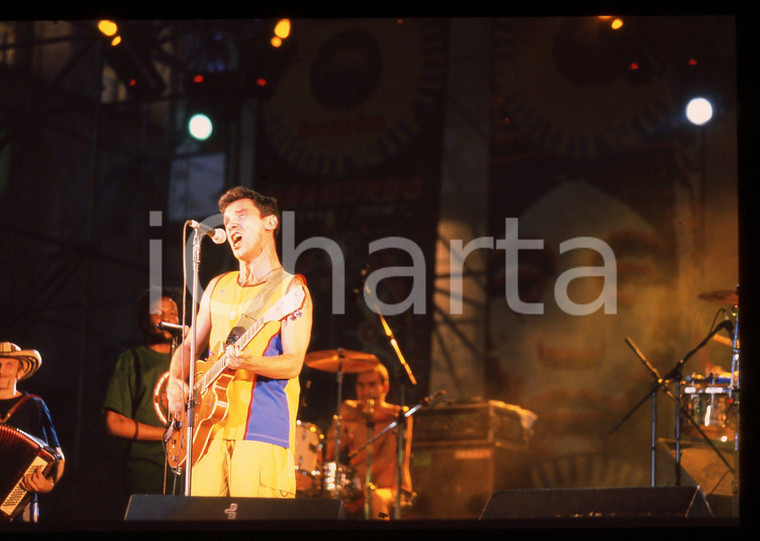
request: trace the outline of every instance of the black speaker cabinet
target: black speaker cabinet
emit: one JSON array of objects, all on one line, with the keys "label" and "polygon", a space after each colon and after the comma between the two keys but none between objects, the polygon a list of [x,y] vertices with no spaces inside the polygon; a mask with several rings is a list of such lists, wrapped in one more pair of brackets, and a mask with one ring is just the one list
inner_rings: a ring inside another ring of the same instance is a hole
[{"label": "black speaker cabinet", "polygon": [[676,517],[713,517],[710,509],[706,502],[703,494],[696,487],[628,487],[620,488],[541,489],[533,490],[510,490],[495,492],[490,498],[481,515],[481,520],[498,519],[597,518],[602,517],[612,518],[655,517],[667,518]]},{"label": "black speaker cabinet", "polygon": [[530,486],[529,469],[526,465],[528,456],[525,451],[497,446],[492,444],[470,445],[464,443],[451,442],[441,445],[413,445],[410,463],[413,490],[417,494],[412,507],[408,514],[410,518],[431,519],[478,519],[492,492],[496,490],[526,488]]},{"label": "black speaker cabinet", "polygon": [[141,494],[131,495],[125,516],[126,521],[218,521],[241,520],[333,520],[344,517],[342,500],[337,499],[299,499],[212,497],[203,497]]}]

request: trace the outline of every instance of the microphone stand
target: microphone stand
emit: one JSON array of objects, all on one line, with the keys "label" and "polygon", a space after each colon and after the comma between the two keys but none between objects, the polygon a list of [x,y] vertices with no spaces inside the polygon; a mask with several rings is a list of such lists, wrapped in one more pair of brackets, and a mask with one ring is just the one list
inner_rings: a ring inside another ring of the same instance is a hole
[{"label": "microphone stand", "polygon": [[[186,435],[185,439],[186,445],[185,495],[190,497],[191,491],[193,435],[194,424],[195,398],[194,387],[195,383],[196,335],[194,331],[190,339],[190,366],[188,380],[188,396],[186,418]],[[192,256],[193,260],[193,273],[191,321],[195,324],[197,313],[197,306],[200,258],[200,246],[202,238],[199,229],[195,228],[194,232]]]},{"label": "microphone stand", "polygon": [[[415,414],[420,408],[427,407],[434,407],[445,395],[445,391],[440,389],[431,396],[425,398],[413,407],[405,412],[401,407],[399,417],[376,434],[369,438],[367,442],[352,452],[348,457],[348,461],[359,453],[363,448],[368,447],[385,434],[397,426],[402,427],[406,423],[406,419]],[[396,509],[394,509],[394,518],[400,517],[400,481],[397,479],[398,487],[396,498]],[[403,447],[399,454],[399,465],[403,457]],[[369,513],[366,510],[366,502],[365,505],[365,513]],[[369,479],[369,467],[367,478]]]},{"label": "microphone stand", "polygon": [[[627,336],[625,341],[636,354],[653,377],[654,381],[651,385],[651,442],[650,446],[651,452],[651,463],[650,467],[651,475],[650,483],[653,488],[656,485],[655,464],[657,413],[657,394],[660,386],[663,381],[656,368],[652,366],[632,341]],[[610,430],[610,434],[617,430],[622,424],[648,397],[646,394],[637,405]]]},{"label": "microphone stand", "polygon": [[[406,429],[406,416],[400,416],[397,423],[399,427],[397,441],[397,455],[396,488],[394,511],[394,519],[401,519],[401,492],[403,476],[403,461],[407,438]],[[372,303],[380,319],[381,324],[387,337],[406,376],[406,380],[414,387],[417,383],[416,379],[411,369],[405,359],[391,328],[388,324],[385,318],[374,299],[376,299],[365,282],[364,288],[365,298],[369,297],[373,299]],[[402,381],[400,387],[400,411],[403,411],[405,400],[405,393],[406,383]]]},{"label": "microphone stand", "polygon": [[[440,389],[431,396],[426,397],[413,407],[404,412],[402,411],[399,417],[408,418],[415,414],[420,408],[427,407],[434,407],[445,395],[445,391]],[[396,419],[376,434],[375,434],[366,442],[351,453],[348,457],[349,459],[354,457],[363,449],[373,443],[382,436],[400,424],[400,419]]]}]

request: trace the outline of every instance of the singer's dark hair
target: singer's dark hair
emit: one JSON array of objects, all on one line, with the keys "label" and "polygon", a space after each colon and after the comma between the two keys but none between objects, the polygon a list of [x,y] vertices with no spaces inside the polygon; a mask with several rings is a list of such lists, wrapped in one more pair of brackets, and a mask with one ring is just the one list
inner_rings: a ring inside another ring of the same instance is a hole
[{"label": "singer's dark hair", "polygon": [[148,288],[139,295],[136,302],[136,316],[139,329],[142,333],[147,335],[150,325],[150,303],[152,296],[151,294],[160,292],[161,297],[167,297],[171,299],[176,303],[178,308],[182,307],[182,302],[180,290],[176,288],[163,286],[162,288],[154,287]]},{"label": "singer's dark hair", "polygon": [[250,199],[258,209],[262,217],[273,215],[277,218],[277,227],[274,232],[279,231],[280,219],[280,212],[278,202],[276,198],[269,196],[263,195],[249,188],[242,186],[237,186],[228,190],[219,198],[218,205],[220,212],[223,213],[227,206],[233,202],[242,199]]}]

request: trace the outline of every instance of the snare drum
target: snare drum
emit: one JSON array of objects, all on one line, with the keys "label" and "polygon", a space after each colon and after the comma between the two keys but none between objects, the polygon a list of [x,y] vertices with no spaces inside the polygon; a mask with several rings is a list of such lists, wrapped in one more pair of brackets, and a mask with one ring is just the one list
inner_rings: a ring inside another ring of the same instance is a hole
[{"label": "snare drum", "polygon": [[296,481],[297,492],[299,496],[310,497],[318,497],[321,484],[320,480],[322,471],[324,436],[315,424],[297,421],[296,432],[295,457]]},{"label": "snare drum", "polygon": [[322,493],[324,497],[340,498],[345,502],[351,502],[360,498],[362,494],[361,484],[354,469],[349,466],[332,462],[327,462],[322,468]]}]

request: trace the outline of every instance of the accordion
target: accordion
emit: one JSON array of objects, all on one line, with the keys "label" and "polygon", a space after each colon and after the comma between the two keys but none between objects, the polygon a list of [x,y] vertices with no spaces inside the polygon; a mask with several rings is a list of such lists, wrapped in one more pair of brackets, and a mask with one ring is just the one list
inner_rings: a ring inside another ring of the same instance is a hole
[{"label": "accordion", "polygon": [[22,477],[41,469],[44,476],[48,474],[53,467],[60,459],[59,455],[42,441],[18,429],[0,423],[0,518],[6,520],[13,520],[24,508],[33,495],[21,486]]}]

